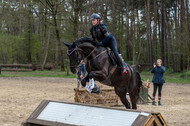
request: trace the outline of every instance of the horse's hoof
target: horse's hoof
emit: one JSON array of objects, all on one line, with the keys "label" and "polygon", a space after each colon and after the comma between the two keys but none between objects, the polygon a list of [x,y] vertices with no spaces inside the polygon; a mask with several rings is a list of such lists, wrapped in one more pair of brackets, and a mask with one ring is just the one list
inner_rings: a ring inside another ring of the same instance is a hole
[{"label": "horse's hoof", "polygon": [[96,93],[97,94],[101,93],[101,89],[99,88],[93,88],[91,93]]}]

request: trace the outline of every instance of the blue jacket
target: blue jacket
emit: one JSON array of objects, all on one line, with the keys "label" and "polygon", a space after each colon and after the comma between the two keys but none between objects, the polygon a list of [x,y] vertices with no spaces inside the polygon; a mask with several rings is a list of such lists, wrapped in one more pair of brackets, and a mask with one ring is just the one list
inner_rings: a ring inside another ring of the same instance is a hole
[{"label": "blue jacket", "polygon": [[104,24],[100,24],[102,23],[98,24],[97,26],[92,26],[92,28],[90,30],[91,34],[93,39],[96,40],[103,45],[110,41],[112,38],[113,40],[113,35],[109,33],[109,31],[106,25]]},{"label": "blue jacket", "polygon": [[157,66],[154,68],[152,68],[151,73],[155,73],[154,74],[152,81],[154,83],[161,84],[165,83],[164,77],[165,67],[163,66],[159,67]]}]

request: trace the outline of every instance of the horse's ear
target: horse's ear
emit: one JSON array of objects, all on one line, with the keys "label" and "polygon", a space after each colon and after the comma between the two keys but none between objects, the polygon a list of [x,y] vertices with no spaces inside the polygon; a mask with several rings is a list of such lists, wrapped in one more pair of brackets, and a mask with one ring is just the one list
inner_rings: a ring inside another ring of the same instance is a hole
[{"label": "horse's ear", "polygon": [[65,42],[63,42],[65,46],[70,47],[72,45]]}]

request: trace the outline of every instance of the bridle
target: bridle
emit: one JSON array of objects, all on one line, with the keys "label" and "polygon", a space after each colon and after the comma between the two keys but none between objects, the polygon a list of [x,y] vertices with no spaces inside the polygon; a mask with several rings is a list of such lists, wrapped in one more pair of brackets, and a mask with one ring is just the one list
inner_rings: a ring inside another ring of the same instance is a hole
[{"label": "bridle", "polygon": [[[102,54],[106,52],[106,50],[105,50],[97,55],[93,58],[92,59],[88,59],[93,52],[98,48],[96,46],[84,59],[88,60],[89,61],[93,60]],[[75,51],[79,51],[84,52],[83,50],[77,47],[73,48],[75,49],[71,49],[67,51],[67,55],[69,56],[73,54]],[[75,65],[73,66],[69,66],[71,67],[75,67],[75,68],[79,66],[78,64],[77,66]]]},{"label": "bridle", "polygon": [[[77,47],[76,48],[68,50],[67,53],[68,56],[72,55],[75,51],[79,51],[84,52],[83,50]],[[96,47],[83,59],[88,59],[92,53],[96,50],[97,47]]]}]

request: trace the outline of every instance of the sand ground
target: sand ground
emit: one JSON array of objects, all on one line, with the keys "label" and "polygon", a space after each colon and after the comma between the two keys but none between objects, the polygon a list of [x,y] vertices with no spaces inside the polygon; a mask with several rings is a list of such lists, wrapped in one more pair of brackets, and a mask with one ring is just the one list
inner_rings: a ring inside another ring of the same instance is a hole
[{"label": "sand ground", "polygon": [[[74,102],[74,90],[72,89],[76,87],[76,79],[54,78],[27,77],[15,77],[10,78],[2,77],[0,79],[0,126],[20,126],[23,121],[25,121],[36,108],[42,100],[54,100],[63,101]],[[166,83],[163,88],[162,101],[163,106],[152,106],[151,103],[146,105],[138,104],[138,110],[160,112],[169,126],[190,126],[190,84],[178,84]],[[150,96],[152,93],[152,84],[149,92]]]}]

